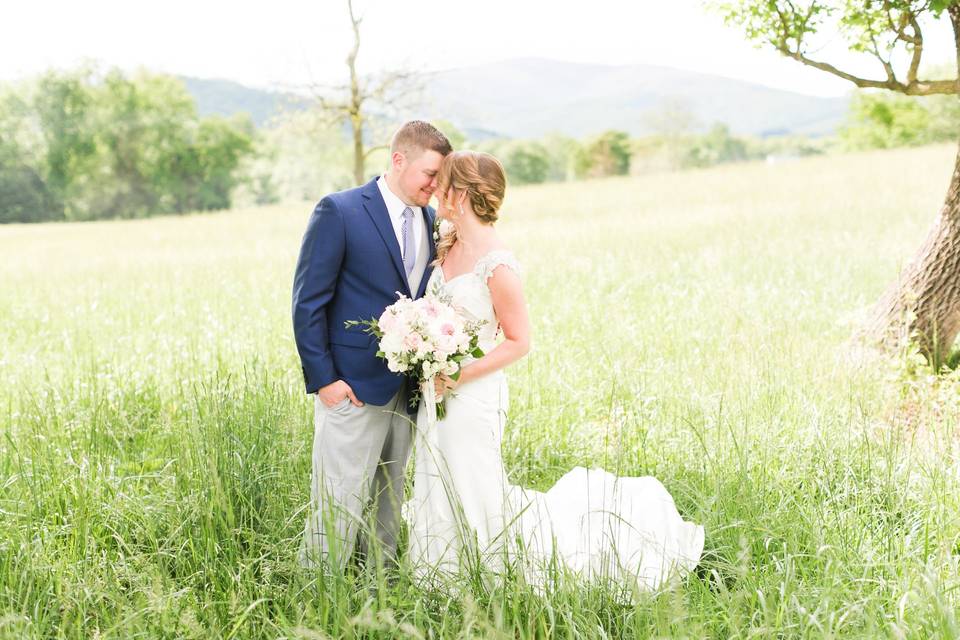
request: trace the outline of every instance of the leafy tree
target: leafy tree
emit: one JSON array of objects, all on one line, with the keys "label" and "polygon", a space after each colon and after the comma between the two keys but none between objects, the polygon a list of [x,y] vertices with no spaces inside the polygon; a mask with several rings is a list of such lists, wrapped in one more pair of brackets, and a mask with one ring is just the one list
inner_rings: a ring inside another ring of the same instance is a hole
[{"label": "leafy tree", "polygon": [[19,150],[9,143],[5,144],[0,143],[0,204],[0,223],[19,222],[37,222],[62,219],[62,208],[58,206],[40,175],[19,157]]},{"label": "leafy tree", "polygon": [[15,222],[37,222],[63,219],[64,214],[62,205],[53,195],[39,170],[43,165],[38,155],[42,147],[42,138],[37,127],[28,125],[28,106],[22,97],[7,89],[0,91],[0,223]]},{"label": "leafy tree", "polygon": [[570,179],[574,177],[575,163],[579,161],[579,143],[573,139],[552,135],[540,140],[525,140],[491,139],[477,143],[475,148],[493,155],[500,159],[512,184],[529,184]]},{"label": "leafy tree", "polygon": [[439,130],[446,136],[454,150],[463,148],[467,141],[467,136],[451,122],[441,119],[436,120],[431,120],[431,124]]},{"label": "leafy tree", "polygon": [[886,92],[858,92],[852,101],[847,124],[838,132],[845,147],[852,149],[866,149],[918,145],[955,139],[960,131],[960,101],[948,96],[932,96],[926,99]]},{"label": "leafy tree", "polygon": [[688,159],[691,143],[699,124],[692,105],[688,99],[674,97],[661,100],[657,107],[645,113],[641,122],[651,134],[633,147],[640,165],[663,166],[672,169],[679,169],[688,166]]},{"label": "leafy tree", "polygon": [[243,157],[252,150],[252,124],[246,116],[240,118],[226,119],[218,117],[205,118],[200,123],[184,152],[194,170],[182,176],[182,180],[193,187],[181,192],[176,211],[207,210],[228,208],[230,204],[230,194],[237,181],[235,171]]},{"label": "leafy tree", "polygon": [[518,184],[542,183],[547,179],[550,167],[548,152],[539,142],[517,141],[506,146],[502,159],[505,169],[511,181]]},{"label": "leafy tree", "polygon": [[90,67],[84,67],[72,73],[47,73],[40,76],[28,98],[29,107],[22,115],[20,126],[35,127],[42,134],[42,163],[37,169],[50,193],[63,207],[65,218],[71,218],[73,212],[68,204],[82,198],[88,182],[85,177],[95,172],[97,147],[95,129],[93,125],[94,98],[88,88],[94,73]]},{"label": "leafy tree", "polygon": [[237,169],[242,159],[251,153],[253,132],[249,119],[198,118],[192,98],[177,78],[140,72],[130,77],[116,69],[102,74],[90,66],[67,72],[52,72],[0,92],[0,217],[2,221],[75,220],[146,216],[158,213],[229,207],[231,192],[241,178]]},{"label": "leafy tree", "polygon": [[109,72],[102,82],[90,88],[97,105],[97,120],[94,125],[101,175],[86,201],[68,202],[76,218],[118,218],[143,217],[159,212],[179,212],[185,210],[175,205],[187,183],[183,176],[170,169],[170,165],[182,156],[190,131],[198,119],[192,99],[181,82],[173,77],[140,73],[130,79],[117,69]]},{"label": "leafy tree", "polygon": [[326,119],[323,114],[315,110],[305,110],[288,113],[274,121],[270,127],[262,131],[260,143],[265,150],[264,154],[254,160],[258,172],[268,173],[270,182],[275,185],[280,199],[298,202],[313,198],[319,193],[336,191],[355,185],[351,160],[352,149],[344,139],[340,127]]},{"label": "leafy tree", "polygon": [[[711,2],[723,15],[728,23],[740,27],[749,39],[771,48],[800,63],[844,79],[860,88],[881,89],[908,96],[956,96],[960,90],[960,78],[955,67],[947,79],[923,78],[920,72],[925,40],[924,27],[943,28],[945,15],[951,26],[956,58],[960,62],[960,2],[952,0],[743,0],[736,2]],[[960,155],[958,151],[954,170],[944,203],[923,244],[896,282],[892,283],[874,307],[871,320],[862,332],[863,337],[882,345],[898,344],[904,337],[915,336],[923,352],[937,365],[947,353],[960,331],[960,217]],[[879,73],[873,76],[859,74],[839,67],[819,57],[819,39],[839,33],[851,50],[873,60]]]},{"label": "leafy tree", "polygon": [[716,123],[706,135],[693,137],[687,147],[685,151],[682,163],[684,167],[706,167],[723,163],[747,160],[747,149],[744,141],[731,135],[729,128],[724,124]]},{"label": "leafy tree", "polygon": [[576,177],[577,161],[581,153],[581,144],[575,139],[559,134],[549,134],[540,141],[546,152],[549,164],[549,171],[546,179],[550,181],[562,181],[571,180]]},{"label": "leafy tree", "polygon": [[592,177],[619,175],[627,174],[630,166],[631,148],[629,136],[626,132],[610,130],[601,134],[585,145],[582,152],[579,167],[579,173]]}]

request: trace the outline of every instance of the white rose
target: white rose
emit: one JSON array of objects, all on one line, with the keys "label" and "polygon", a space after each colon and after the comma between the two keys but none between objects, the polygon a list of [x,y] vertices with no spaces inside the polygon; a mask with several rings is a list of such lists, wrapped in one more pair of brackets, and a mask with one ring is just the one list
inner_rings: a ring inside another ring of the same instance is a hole
[{"label": "white rose", "polygon": [[381,339],[380,344],[380,348],[387,356],[398,354],[403,348],[403,337],[397,333],[390,333],[384,335]]}]

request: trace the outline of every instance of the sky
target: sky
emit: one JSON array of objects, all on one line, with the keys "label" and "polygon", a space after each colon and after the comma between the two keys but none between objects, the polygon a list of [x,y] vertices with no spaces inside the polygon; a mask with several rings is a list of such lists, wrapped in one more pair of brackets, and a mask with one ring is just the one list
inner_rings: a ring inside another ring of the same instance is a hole
[{"label": "sky", "polygon": [[[841,95],[853,88],[849,83],[747,43],[738,28],[727,26],[699,0],[598,0],[563,2],[559,0],[355,0],[355,8],[363,17],[359,67],[366,72],[398,68],[431,70],[457,68],[521,57],[533,57],[601,64],[654,64],[720,75],[813,95]],[[247,2],[243,0],[168,0],[164,2],[104,0],[73,2],[35,0],[7,4],[0,27],[0,81],[18,79],[51,68],[70,68],[87,59],[126,69],[145,67],[151,70],[207,78],[223,78],[262,88],[295,88],[314,83],[336,83],[346,74],[345,58],[353,40],[345,0]],[[944,63],[952,58],[952,38],[948,21],[925,28],[926,60]],[[875,64],[848,53],[836,36],[817,53],[826,59],[839,60],[852,71],[877,76]]]}]

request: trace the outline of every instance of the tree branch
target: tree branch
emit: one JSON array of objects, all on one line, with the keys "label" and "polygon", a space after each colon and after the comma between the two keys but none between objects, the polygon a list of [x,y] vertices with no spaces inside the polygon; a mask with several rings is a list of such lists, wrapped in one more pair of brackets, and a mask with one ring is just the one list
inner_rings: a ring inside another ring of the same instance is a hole
[{"label": "tree branch", "polygon": [[[821,0],[713,0],[723,13],[726,24],[736,24],[745,30],[748,39],[765,43],[787,57],[847,81],[860,88],[888,90],[911,96],[960,95],[960,76],[945,81],[918,78],[924,52],[924,38],[920,24],[924,16],[939,18],[944,9],[949,15],[954,31],[958,67],[960,67],[960,0],[850,0],[829,2]],[[878,78],[865,77],[817,59],[817,51],[811,51],[809,40],[837,13],[841,14],[838,26],[847,39],[849,48],[878,60],[885,72]],[[901,43],[909,54],[909,63],[899,72],[907,74],[899,78],[897,72]]]},{"label": "tree branch", "polygon": [[798,51],[794,51],[778,44],[777,49],[785,56],[792,58],[806,65],[826,72],[851,82],[859,88],[868,88],[887,89],[908,95],[921,96],[940,94],[957,94],[957,80],[918,80],[907,83],[894,80],[873,80],[860,77],[842,70],[830,64],[811,59]]},{"label": "tree branch", "polygon": [[954,34],[954,42],[956,54],[957,78],[953,81],[957,91],[960,92],[960,5],[953,3],[947,9],[953,30]]},{"label": "tree branch", "polygon": [[[870,53],[878,60],[884,69],[888,82],[893,83],[897,83],[896,74],[891,62],[892,55],[892,51],[888,51],[889,57],[885,58],[880,51],[880,47],[877,40],[877,35],[873,28],[872,22],[868,19],[865,24],[865,29],[870,41]],[[891,49],[894,49],[892,44]],[[894,46],[896,41],[894,40]]]},{"label": "tree branch", "polygon": [[907,80],[908,84],[917,82],[917,75],[921,60],[923,49],[923,37],[916,15],[912,12],[908,12],[907,15],[914,32],[913,37],[905,40],[914,46],[910,65],[907,75]]},{"label": "tree branch", "polygon": [[364,157],[365,161],[373,152],[383,149],[389,149],[389,145],[379,145],[368,148],[364,153]]},{"label": "tree branch", "polygon": [[[895,24],[892,15],[892,7],[889,0],[884,0],[883,7],[887,17],[888,28],[896,35],[894,39],[911,44],[917,44],[915,37],[918,29],[915,23],[915,17],[917,12],[909,9],[904,9],[901,14],[898,21],[899,25]],[[915,30],[915,35],[911,36],[906,33],[906,27],[912,23]],[[928,3],[919,9],[919,13],[925,11]]]}]

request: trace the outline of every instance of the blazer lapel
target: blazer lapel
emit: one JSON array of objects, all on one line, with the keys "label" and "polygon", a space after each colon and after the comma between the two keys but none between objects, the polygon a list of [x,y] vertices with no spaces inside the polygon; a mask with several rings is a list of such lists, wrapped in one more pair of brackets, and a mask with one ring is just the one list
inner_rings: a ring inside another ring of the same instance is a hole
[{"label": "blazer lapel", "polygon": [[381,238],[386,246],[392,262],[403,284],[404,289],[409,297],[411,294],[401,256],[400,249],[385,203],[377,185],[377,178],[365,185],[361,193],[364,200],[364,208],[374,223]]},{"label": "blazer lapel", "polygon": [[433,268],[432,264],[436,257],[436,247],[433,235],[435,218],[435,212],[430,206],[422,207],[424,222],[427,227],[427,241],[429,248],[429,257],[418,290],[417,297],[421,297],[425,294],[428,281],[431,275]]}]

